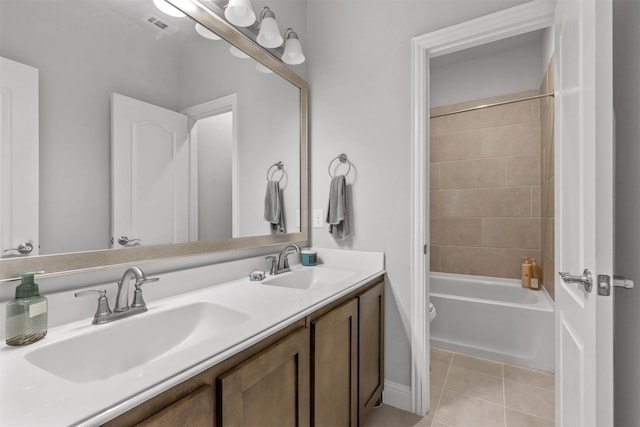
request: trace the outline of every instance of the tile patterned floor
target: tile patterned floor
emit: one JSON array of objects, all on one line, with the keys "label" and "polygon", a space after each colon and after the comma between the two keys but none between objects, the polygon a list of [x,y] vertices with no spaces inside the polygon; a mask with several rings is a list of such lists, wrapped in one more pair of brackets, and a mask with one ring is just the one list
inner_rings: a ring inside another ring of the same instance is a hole
[{"label": "tile patterned floor", "polygon": [[431,427],[553,427],[555,407],[554,400],[554,375],[550,373],[524,368],[490,360],[473,357],[431,347],[431,412],[424,418],[385,405],[374,410],[364,427],[398,427],[402,426]]}]

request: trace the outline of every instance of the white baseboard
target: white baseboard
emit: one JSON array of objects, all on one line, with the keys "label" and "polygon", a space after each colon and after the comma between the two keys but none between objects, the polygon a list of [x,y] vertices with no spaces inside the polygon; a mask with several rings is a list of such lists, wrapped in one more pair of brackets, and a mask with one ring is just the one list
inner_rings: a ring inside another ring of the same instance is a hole
[{"label": "white baseboard", "polygon": [[407,386],[387,380],[384,381],[383,402],[386,404],[408,412],[411,412],[411,390],[409,386]]}]

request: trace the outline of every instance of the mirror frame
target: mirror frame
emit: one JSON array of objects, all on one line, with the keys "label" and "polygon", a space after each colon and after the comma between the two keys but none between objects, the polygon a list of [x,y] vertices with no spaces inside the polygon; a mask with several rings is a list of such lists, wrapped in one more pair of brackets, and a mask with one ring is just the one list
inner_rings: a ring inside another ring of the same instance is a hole
[{"label": "mirror frame", "polygon": [[256,249],[296,242],[307,242],[309,233],[308,214],[308,87],[306,81],[296,74],[270,53],[215,13],[205,4],[208,0],[167,0],[189,17],[215,32],[228,42],[244,51],[256,60],[271,69],[277,74],[291,83],[300,90],[300,232],[294,233],[237,238],[214,241],[203,241],[174,244],[166,244],[71,253],[0,259],[0,281],[15,280],[16,273],[24,271],[45,271],[45,276],[86,269],[202,254],[236,250]]}]

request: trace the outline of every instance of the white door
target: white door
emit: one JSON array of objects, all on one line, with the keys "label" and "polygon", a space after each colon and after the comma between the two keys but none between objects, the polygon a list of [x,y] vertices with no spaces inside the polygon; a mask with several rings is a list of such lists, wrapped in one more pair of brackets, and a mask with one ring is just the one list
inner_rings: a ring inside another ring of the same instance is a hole
[{"label": "white door", "polygon": [[613,426],[613,296],[598,296],[598,275],[613,275],[613,157],[612,84],[612,19],[611,0],[559,0],[555,15],[556,95],[555,139],[556,143],[556,214],[555,235],[556,271],[579,275],[588,268],[593,274],[593,287],[589,293],[579,283],[567,283],[556,277],[556,426]]},{"label": "white door", "polygon": [[19,256],[38,255],[39,235],[39,115],[38,69],[4,58],[0,56],[0,258]]},{"label": "white door", "polygon": [[189,150],[187,124],[187,116],[167,109],[118,94],[112,94],[111,101],[112,105],[112,229],[113,247],[189,242]]}]

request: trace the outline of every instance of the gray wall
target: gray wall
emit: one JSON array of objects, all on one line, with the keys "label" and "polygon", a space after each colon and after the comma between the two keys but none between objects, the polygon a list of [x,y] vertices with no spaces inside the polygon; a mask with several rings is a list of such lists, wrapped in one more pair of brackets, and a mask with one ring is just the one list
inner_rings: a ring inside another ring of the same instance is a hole
[{"label": "gray wall", "polygon": [[638,165],[640,158],[640,84],[640,51],[638,43],[640,39],[640,3],[636,0],[614,0],[614,55],[613,59],[614,83],[614,107],[616,119],[616,231],[615,262],[616,274],[623,275],[635,281],[636,289],[628,290],[617,288],[615,304],[615,362],[615,426],[637,426],[640,422],[640,408],[638,404],[640,393],[640,265],[637,260],[640,253],[640,169]]},{"label": "gray wall", "polygon": [[327,228],[312,230],[312,244],[319,247],[338,247],[385,252],[387,276],[386,300],[385,375],[388,380],[405,385],[410,385],[409,319],[410,315],[410,256],[411,188],[410,67],[411,57],[410,42],[413,37],[518,4],[524,1],[404,1],[310,0],[308,6],[308,78],[310,83],[311,207],[326,209],[329,181],[327,167],[332,158],[343,152],[353,161],[353,168],[347,180],[352,186],[353,237],[343,242],[337,242],[329,234]]},{"label": "gray wall", "polygon": [[232,238],[232,163],[233,141],[232,123],[233,115],[232,111],[199,120],[198,127],[198,240],[215,240]]},{"label": "gray wall", "polygon": [[542,44],[538,42],[475,58],[438,67],[431,66],[430,85],[430,95],[431,107],[441,106],[530,90],[538,89],[546,70],[541,71],[542,55]]}]

